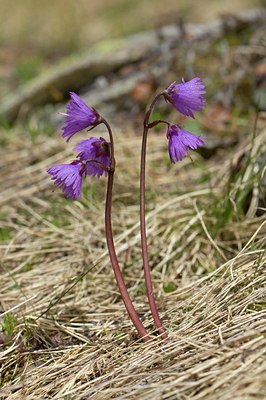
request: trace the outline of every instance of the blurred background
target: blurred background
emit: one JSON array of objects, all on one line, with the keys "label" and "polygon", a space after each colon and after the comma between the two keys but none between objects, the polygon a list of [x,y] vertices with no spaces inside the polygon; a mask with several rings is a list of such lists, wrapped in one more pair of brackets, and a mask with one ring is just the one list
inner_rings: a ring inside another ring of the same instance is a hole
[{"label": "blurred background", "polygon": [[177,23],[182,17],[186,21],[196,23],[209,21],[224,13],[234,13],[246,9],[260,6],[265,2],[260,0],[203,0],[199,1],[187,0],[134,0],[107,0],[101,1],[73,0],[45,0],[0,0],[0,96],[2,97],[10,91],[27,82],[39,74],[62,57],[89,49],[91,45],[105,39],[121,37],[140,31],[156,28],[169,23]]}]

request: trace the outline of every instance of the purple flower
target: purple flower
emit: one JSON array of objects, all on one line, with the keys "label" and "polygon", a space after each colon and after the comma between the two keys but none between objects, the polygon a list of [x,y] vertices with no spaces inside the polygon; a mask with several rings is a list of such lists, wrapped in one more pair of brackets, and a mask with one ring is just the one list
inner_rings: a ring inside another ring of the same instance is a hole
[{"label": "purple flower", "polygon": [[[110,167],[110,144],[103,138],[92,137],[85,140],[80,141],[78,145],[74,149],[74,151],[79,151],[78,158],[84,162],[90,160],[94,160],[102,164],[107,167]],[[107,173],[98,163],[94,162],[86,162],[86,174],[92,176],[100,177],[103,173],[105,174]]]},{"label": "purple flower", "polygon": [[82,184],[82,176],[85,172],[84,167],[82,162],[76,160],[69,164],[62,164],[56,165],[48,169],[47,171],[52,177],[56,186],[62,186],[62,189],[66,196],[71,199],[76,200],[82,196],[81,188]]},{"label": "purple flower", "polygon": [[182,129],[176,124],[169,124],[167,134],[167,138],[169,139],[168,146],[169,154],[171,163],[176,163],[174,162],[179,161],[186,156],[188,152],[192,149],[193,150],[200,146],[204,146],[204,141],[200,137],[193,134],[192,133]]},{"label": "purple flower", "polygon": [[74,92],[70,92],[71,99],[67,106],[67,111],[66,116],[67,116],[62,129],[63,131],[62,137],[64,138],[67,137],[68,142],[72,136],[76,133],[82,130],[90,127],[91,128],[97,125],[99,121],[100,117],[98,113],[92,108],[88,107],[84,101]]},{"label": "purple flower", "polygon": [[206,93],[204,84],[200,78],[196,77],[186,83],[182,77],[182,83],[178,84],[175,82],[169,85],[165,92],[165,99],[169,101],[179,112],[187,116],[194,118],[193,111],[201,111],[205,104],[205,100],[203,95]]}]

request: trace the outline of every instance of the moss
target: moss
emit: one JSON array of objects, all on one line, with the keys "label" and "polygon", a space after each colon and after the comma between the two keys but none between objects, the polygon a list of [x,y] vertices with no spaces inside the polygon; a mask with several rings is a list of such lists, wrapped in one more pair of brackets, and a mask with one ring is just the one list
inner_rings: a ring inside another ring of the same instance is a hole
[{"label": "moss", "polygon": [[165,293],[170,293],[176,290],[176,286],[174,282],[169,282],[165,284],[164,284],[163,288]]},{"label": "moss", "polygon": [[4,227],[5,228],[0,228],[0,241],[7,241],[11,240],[11,236],[10,231],[9,229]]}]

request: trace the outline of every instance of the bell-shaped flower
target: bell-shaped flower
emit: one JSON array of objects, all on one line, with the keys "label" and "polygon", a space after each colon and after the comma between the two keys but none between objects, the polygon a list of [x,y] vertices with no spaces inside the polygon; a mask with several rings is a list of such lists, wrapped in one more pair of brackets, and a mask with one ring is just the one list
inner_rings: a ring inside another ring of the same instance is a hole
[{"label": "bell-shaped flower", "polygon": [[71,99],[67,106],[66,118],[62,129],[63,131],[62,137],[67,139],[68,142],[72,136],[76,133],[88,128],[92,128],[96,126],[99,122],[100,116],[97,111],[89,107],[75,92],[70,92]]},{"label": "bell-shaped flower", "polygon": [[188,131],[181,129],[179,125],[173,124],[169,124],[167,133],[167,137],[169,141],[168,143],[168,147],[171,163],[182,160],[182,158],[186,156],[190,150],[194,150],[201,146],[205,145],[204,141],[198,136],[195,135]]},{"label": "bell-shaped flower", "polygon": [[66,197],[76,200],[82,196],[82,190],[81,192],[82,182],[82,177],[85,172],[84,166],[82,162],[76,160],[69,164],[59,164],[52,167],[46,171],[51,175],[54,182],[55,186],[61,187],[63,192],[65,193]]},{"label": "bell-shaped flower", "polygon": [[164,95],[165,99],[171,103],[176,109],[176,110],[185,115],[194,118],[193,111],[201,111],[205,104],[204,94],[206,93],[204,84],[200,78],[196,77],[187,82],[186,83],[182,77],[182,83],[178,84],[174,82],[165,90]]},{"label": "bell-shaped flower", "polygon": [[91,137],[91,138],[80,141],[78,145],[73,150],[79,152],[78,157],[81,161],[86,162],[86,173],[87,175],[99,177],[108,173],[99,165],[102,164],[107,168],[111,167],[110,166],[110,144],[103,138]]}]

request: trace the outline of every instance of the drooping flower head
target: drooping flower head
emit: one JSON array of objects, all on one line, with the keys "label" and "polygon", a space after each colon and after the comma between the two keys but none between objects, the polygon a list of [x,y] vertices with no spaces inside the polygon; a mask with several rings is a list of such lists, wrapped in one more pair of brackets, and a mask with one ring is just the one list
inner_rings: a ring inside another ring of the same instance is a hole
[{"label": "drooping flower head", "polygon": [[201,146],[204,146],[204,141],[200,137],[195,135],[188,131],[181,129],[179,125],[173,124],[169,124],[167,133],[167,137],[169,141],[168,143],[168,147],[171,163],[182,160],[182,158],[186,156],[190,150],[194,150]]},{"label": "drooping flower head", "polygon": [[83,140],[73,149],[80,152],[78,155],[76,160],[69,164],[62,164],[56,165],[48,169],[47,172],[51,175],[55,185],[61,187],[66,196],[74,200],[80,199],[82,194],[81,189],[83,176],[89,175],[99,177],[108,172],[103,167],[110,168],[110,144],[103,138],[92,137],[89,139]]},{"label": "drooping flower head", "polygon": [[80,141],[78,145],[74,149],[74,151],[79,151],[78,158],[84,162],[88,161],[86,164],[86,174],[92,176],[100,177],[103,173],[106,174],[108,173],[96,162],[92,162],[89,160],[94,160],[102,164],[106,167],[110,167],[110,144],[103,138],[92,137],[85,140]]},{"label": "drooping flower head", "polygon": [[59,164],[52,167],[47,170],[47,171],[52,177],[56,186],[61,186],[63,191],[67,197],[76,200],[82,196],[81,188],[82,184],[82,177],[85,172],[84,166],[82,162],[76,160],[69,164]]},{"label": "drooping flower head", "polygon": [[76,133],[82,130],[87,128],[91,128],[95,127],[98,123],[101,118],[95,109],[89,107],[75,92],[70,92],[71,99],[67,106],[66,118],[62,129],[63,131],[62,137],[67,139],[68,142],[72,136]]},{"label": "drooping flower head", "polygon": [[168,101],[181,113],[187,116],[194,118],[193,111],[201,111],[205,104],[204,94],[206,93],[204,84],[200,78],[196,77],[187,82],[186,83],[182,77],[182,83],[178,84],[174,82],[168,86],[168,87],[165,91],[164,98]]}]

